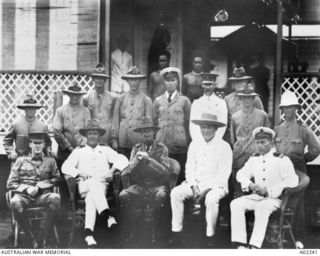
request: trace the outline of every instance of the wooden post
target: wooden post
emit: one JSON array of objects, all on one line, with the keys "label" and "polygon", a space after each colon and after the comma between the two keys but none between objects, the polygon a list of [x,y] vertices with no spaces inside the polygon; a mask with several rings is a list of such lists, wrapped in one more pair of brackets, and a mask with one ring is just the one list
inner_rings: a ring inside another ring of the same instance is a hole
[{"label": "wooden post", "polygon": [[106,68],[106,70],[109,70],[110,49],[110,0],[100,0],[100,8],[99,31],[99,61],[100,62],[104,64]]},{"label": "wooden post", "polygon": [[282,61],[282,37],[283,33],[282,29],[283,21],[283,0],[277,0],[277,34],[276,55],[275,77],[274,96],[274,106],[273,110],[274,114],[274,124],[278,123],[280,120],[280,112],[277,106],[280,104],[281,90],[281,83]]},{"label": "wooden post", "polygon": [[293,57],[292,57],[291,53],[292,49],[291,50],[292,38],[292,26],[291,22],[288,26],[288,36],[289,48],[287,50],[288,65],[287,66],[287,72],[290,72],[290,66],[292,62]]},{"label": "wooden post", "polygon": [[[98,40],[99,44],[98,49],[98,57],[99,63],[101,63],[105,65],[106,70],[110,75],[110,0],[100,0],[99,5],[100,3],[100,13],[98,25],[98,30],[99,36]],[[110,81],[107,81],[106,86],[107,89],[110,90]]]}]

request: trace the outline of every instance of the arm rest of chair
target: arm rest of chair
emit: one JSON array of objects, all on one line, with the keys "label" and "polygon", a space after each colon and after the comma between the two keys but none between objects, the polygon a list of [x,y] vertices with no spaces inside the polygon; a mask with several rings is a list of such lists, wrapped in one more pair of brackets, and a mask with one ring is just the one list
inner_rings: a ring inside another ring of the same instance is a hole
[{"label": "arm rest of chair", "polygon": [[172,158],[169,158],[169,166],[170,164],[169,172],[170,178],[169,176],[170,181],[169,179],[170,190],[172,190],[175,186],[177,182],[180,173],[181,167],[180,169],[180,165],[178,161]]},{"label": "arm rest of chair", "polygon": [[114,191],[118,191],[118,193],[120,189],[121,177],[121,172],[119,170],[115,170],[113,174],[113,187]]},{"label": "arm rest of chair", "polygon": [[12,196],[13,198],[13,192],[15,191],[10,190],[6,192],[6,202],[8,207],[10,208],[11,202],[10,204],[11,201]]},{"label": "arm rest of chair", "polygon": [[127,172],[127,171],[129,167],[126,167],[121,173],[121,178],[124,190],[125,189],[127,189],[130,185],[130,173]]},{"label": "arm rest of chair", "polygon": [[71,204],[74,204],[75,194],[76,189],[76,185],[77,183],[75,178],[69,175],[65,174],[64,173],[64,178],[67,184],[69,192],[71,202],[73,203]]},{"label": "arm rest of chair", "polygon": [[299,178],[299,182],[298,186],[292,188],[288,187],[284,188],[282,192],[281,199],[282,200],[281,207],[281,211],[283,211],[287,208],[295,208],[298,204],[303,191],[309,185],[310,179],[306,174],[299,171],[297,171],[297,174]]},{"label": "arm rest of chair", "polygon": [[112,180],[113,191],[116,207],[117,209],[119,206],[119,198],[120,190],[121,176],[121,172],[119,170],[115,170],[113,174],[113,182]]}]

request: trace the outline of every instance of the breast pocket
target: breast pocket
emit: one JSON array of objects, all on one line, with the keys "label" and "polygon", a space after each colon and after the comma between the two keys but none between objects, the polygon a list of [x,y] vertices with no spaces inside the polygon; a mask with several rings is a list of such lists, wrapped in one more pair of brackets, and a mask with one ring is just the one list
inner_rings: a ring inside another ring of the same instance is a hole
[{"label": "breast pocket", "polygon": [[182,107],[176,107],[174,110],[174,119],[178,122],[183,122],[184,120],[184,113]]},{"label": "breast pocket", "polygon": [[303,150],[304,148],[304,144],[302,140],[298,138],[296,139],[292,139],[291,142],[292,147],[296,150]]},{"label": "breast pocket", "polygon": [[50,179],[51,175],[51,172],[49,168],[46,168],[42,170],[41,169],[40,174],[41,180]]}]

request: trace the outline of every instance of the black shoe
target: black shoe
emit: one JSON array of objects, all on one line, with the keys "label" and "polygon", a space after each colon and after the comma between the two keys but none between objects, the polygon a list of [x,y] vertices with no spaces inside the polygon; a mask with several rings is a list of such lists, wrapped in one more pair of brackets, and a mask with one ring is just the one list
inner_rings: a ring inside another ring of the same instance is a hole
[{"label": "black shoe", "polygon": [[35,249],[39,249],[39,245],[35,239],[33,239],[31,243],[32,243],[32,248]]},{"label": "black shoe", "polygon": [[214,236],[210,237],[206,237],[206,248],[211,249],[215,248],[217,244],[216,237]]},{"label": "black shoe", "polygon": [[182,236],[181,232],[173,232],[173,234],[171,238],[168,243],[169,243],[169,247],[172,248],[184,248],[186,247],[186,243]]},{"label": "black shoe", "polygon": [[42,244],[41,248],[46,249],[57,249],[58,247],[55,243],[51,241],[49,242],[48,243],[45,239]]}]

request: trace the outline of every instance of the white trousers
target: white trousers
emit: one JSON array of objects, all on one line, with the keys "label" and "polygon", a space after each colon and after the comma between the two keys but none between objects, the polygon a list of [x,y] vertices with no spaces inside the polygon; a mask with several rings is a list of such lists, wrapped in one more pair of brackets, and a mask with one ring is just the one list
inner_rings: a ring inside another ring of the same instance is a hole
[{"label": "white trousers", "polygon": [[[188,183],[182,183],[182,184],[174,188],[171,192],[172,221],[172,232],[181,232],[183,228],[184,210],[184,201],[193,197],[193,191]],[[223,189],[219,188],[214,188],[208,192],[205,199],[206,213],[206,221],[207,223],[206,234],[209,238],[215,234],[216,224],[218,218],[219,208],[219,203],[220,199],[224,197],[226,193]]]},{"label": "white trousers", "polygon": [[250,199],[250,194],[233,200],[230,205],[231,211],[231,242],[239,242],[247,245],[246,221],[245,214],[246,211],[254,210],[255,219],[254,224],[253,231],[250,240],[249,244],[260,248],[263,242],[265,236],[270,214],[280,207],[281,201],[282,200],[278,199],[267,198],[260,200],[256,200]]},{"label": "white trousers", "polygon": [[100,214],[103,210],[108,209],[109,209],[109,206],[106,198],[107,186],[107,182],[102,182],[91,178],[81,182],[81,185],[82,189],[86,190],[87,192],[85,196],[86,210],[85,215],[85,228],[93,231],[94,229],[95,224],[96,220],[96,213]]}]

